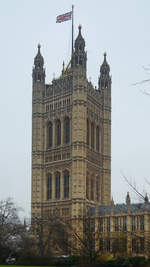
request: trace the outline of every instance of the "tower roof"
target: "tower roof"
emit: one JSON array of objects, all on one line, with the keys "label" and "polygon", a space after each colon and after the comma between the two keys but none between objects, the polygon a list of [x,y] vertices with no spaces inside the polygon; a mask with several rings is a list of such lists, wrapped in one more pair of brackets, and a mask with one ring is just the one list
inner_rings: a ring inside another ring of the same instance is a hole
[{"label": "tower roof", "polygon": [[34,59],[34,63],[36,66],[39,62],[41,65],[44,65],[44,59],[42,55],[41,56],[41,51],[40,50],[41,46],[42,45],[38,44],[38,50],[37,54]]},{"label": "tower roof", "polygon": [[82,46],[84,49],[85,45],[85,41],[81,33],[81,29],[82,27],[80,24],[78,27],[79,31],[78,35],[75,41],[75,48],[79,48],[77,47]]},{"label": "tower roof", "polygon": [[105,51],[104,56],[104,60],[100,68],[100,72],[103,74],[106,74],[110,72],[110,68],[108,63],[107,62],[106,57],[107,55]]}]

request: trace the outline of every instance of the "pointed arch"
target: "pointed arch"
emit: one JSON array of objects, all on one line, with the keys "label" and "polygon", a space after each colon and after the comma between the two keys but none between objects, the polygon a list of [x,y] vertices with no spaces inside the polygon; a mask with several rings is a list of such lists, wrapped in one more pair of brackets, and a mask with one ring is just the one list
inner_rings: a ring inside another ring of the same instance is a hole
[{"label": "pointed arch", "polygon": [[47,140],[48,148],[52,147],[53,137],[53,126],[52,122],[49,122],[47,128]]},{"label": "pointed arch", "polygon": [[64,172],[64,198],[69,198],[69,183],[70,177],[69,172],[70,171],[66,170]]},{"label": "pointed arch", "polygon": [[56,121],[56,144],[58,147],[61,143],[61,122],[58,118]]},{"label": "pointed arch", "polygon": [[65,117],[64,122],[64,143],[66,144],[70,142],[70,121],[69,117]]},{"label": "pointed arch", "polygon": [[47,178],[47,200],[51,200],[52,198],[52,177],[51,173],[48,173]]},{"label": "pointed arch", "polygon": [[56,199],[60,199],[60,179],[61,175],[60,177],[60,172],[56,172],[55,177],[55,197]]}]

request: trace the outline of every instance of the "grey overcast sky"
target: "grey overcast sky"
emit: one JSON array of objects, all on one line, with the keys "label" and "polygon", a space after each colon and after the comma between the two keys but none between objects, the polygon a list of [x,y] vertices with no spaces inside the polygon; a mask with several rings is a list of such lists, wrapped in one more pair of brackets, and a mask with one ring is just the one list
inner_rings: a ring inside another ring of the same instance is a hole
[{"label": "grey overcast sky", "polygon": [[[75,4],[75,37],[78,31],[78,24],[82,24],[82,32],[85,39],[88,61],[87,75],[95,86],[97,86],[100,65],[103,60],[103,53],[107,51],[107,59],[110,65],[112,78],[112,192],[115,202],[123,202],[127,191],[131,191],[122,177],[122,172],[130,179],[135,182],[141,190],[150,190],[147,186],[144,179],[150,179],[150,97],[143,94],[142,90],[149,91],[150,84],[133,86],[132,84],[142,80],[150,78],[150,74],[142,67],[150,67],[150,0],[144,0],[92,0],[74,0],[74,2],[70,0],[0,0],[0,95],[0,123],[1,127],[0,134],[0,200],[11,196],[16,203],[25,209],[25,216],[30,216],[31,174],[31,134],[32,72],[33,61],[37,51],[37,43],[41,43],[41,50],[45,60],[46,74],[46,83],[50,82],[61,73],[63,60],[68,64],[71,48],[71,21],[56,24],[56,16],[71,10],[71,5]],[[133,193],[131,199],[136,200]]]}]

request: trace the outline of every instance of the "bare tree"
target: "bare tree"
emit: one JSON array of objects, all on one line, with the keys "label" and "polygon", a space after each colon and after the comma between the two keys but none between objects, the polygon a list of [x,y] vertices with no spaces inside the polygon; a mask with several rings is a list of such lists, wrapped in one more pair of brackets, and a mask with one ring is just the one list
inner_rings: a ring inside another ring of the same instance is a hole
[{"label": "bare tree", "polygon": [[15,245],[18,236],[22,231],[23,226],[22,225],[19,218],[18,213],[20,209],[16,206],[12,200],[13,199],[8,198],[8,199],[0,201],[0,261],[2,261],[3,262],[8,255],[12,253],[15,247],[14,243]]}]

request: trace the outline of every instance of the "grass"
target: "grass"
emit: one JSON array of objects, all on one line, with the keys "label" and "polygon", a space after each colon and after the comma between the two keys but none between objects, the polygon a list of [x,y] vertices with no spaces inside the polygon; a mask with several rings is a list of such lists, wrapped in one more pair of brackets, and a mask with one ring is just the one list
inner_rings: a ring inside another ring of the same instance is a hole
[{"label": "grass", "polygon": [[[0,265],[0,267],[9,267],[7,266],[14,267],[38,267],[36,266],[31,266],[25,265],[27,266],[21,265],[14,265],[8,264],[10,265]],[[45,266],[38,266],[41,267],[47,267]],[[50,267],[56,267],[54,266],[47,266]]]}]

